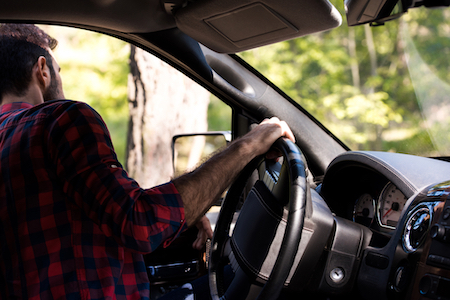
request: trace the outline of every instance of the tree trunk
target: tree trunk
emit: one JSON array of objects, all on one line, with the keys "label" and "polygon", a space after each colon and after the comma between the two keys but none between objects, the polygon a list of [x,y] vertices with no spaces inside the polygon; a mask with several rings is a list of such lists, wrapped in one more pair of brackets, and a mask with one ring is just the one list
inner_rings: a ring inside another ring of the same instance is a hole
[{"label": "tree trunk", "polygon": [[[372,29],[369,25],[364,25],[365,33],[367,48],[369,53],[371,69],[370,68],[371,72],[370,71],[371,76],[376,76],[377,74],[377,67],[378,69],[377,60],[377,56],[374,42],[373,38]],[[367,92],[367,94],[371,94],[375,92],[375,89],[371,86]]]},{"label": "tree trunk", "polygon": [[[377,54],[373,38],[372,28],[367,24],[364,26],[367,46],[369,53],[371,69],[371,76],[375,77],[377,74],[378,65],[377,62]],[[382,135],[384,130],[382,126],[376,124],[373,126],[373,130],[375,137],[372,149],[377,150],[381,150],[383,147],[382,142]],[[371,94],[376,92],[374,87],[372,85],[366,93]]]},{"label": "tree trunk", "polygon": [[361,90],[360,79],[360,73],[359,66],[357,58],[356,45],[355,30],[353,27],[349,27],[348,42],[348,46],[350,58],[351,71],[352,75],[353,85],[356,88],[360,91]]},{"label": "tree trunk", "polygon": [[137,180],[141,186],[147,188],[169,181],[173,175],[172,154],[171,145],[173,136],[180,133],[203,132],[207,131],[207,110],[209,102],[209,93],[204,89],[184,75],[152,55],[131,45],[130,62],[130,73],[128,81],[128,96],[130,117],[127,142],[126,168],[130,176]]}]

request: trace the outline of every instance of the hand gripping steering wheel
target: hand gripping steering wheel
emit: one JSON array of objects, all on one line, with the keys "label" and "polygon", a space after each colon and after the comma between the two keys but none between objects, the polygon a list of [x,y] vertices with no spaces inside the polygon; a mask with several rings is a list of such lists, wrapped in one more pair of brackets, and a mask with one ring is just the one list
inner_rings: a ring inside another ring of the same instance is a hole
[{"label": "hand gripping steering wheel", "polygon": [[[291,271],[301,238],[307,201],[311,202],[311,197],[306,177],[306,165],[304,157],[296,145],[288,139],[280,138],[275,142],[273,147],[282,153],[284,165],[278,178],[284,177],[288,179],[283,195],[282,204],[273,196],[271,191],[264,185],[262,192],[256,190],[255,185],[252,199],[248,197],[243,206],[232,237],[229,235],[230,227],[242,193],[246,185],[247,180],[259,165],[259,187],[270,172],[263,157],[256,158],[246,166],[229,190],[222,205],[212,241],[209,265],[209,283],[212,300],[225,299],[277,299]],[[267,217],[277,210],[277,204],[281,209],[281,216],[274,219],[283,219],[283,210],[285,217],[285,227],[284,234],[275,235],[275,231],[269,232],[262,229],[264,223],[273,223],[273,218]],[[235,275],[230,286],[225,291],[223,267],[230,262],[233,266]],[[258,245],[273,244],[274,235],[279,236],[281,242],[276,249],[277,253],[273,254],[273,245],[264,249]],[[266,276],[260,275],[259,268],[262,264],[268,271]],[[241,246],[239,240],[250,240],[247,245]],[[255,283],[258,279],[262,288],[254,288]],[[261,253],[268,253],[261,260],[257,260]],[[240,226],[240,233],[236,233],[238,227],[238,223],[245,224]],[[257,203],[256,209],[247,203]],[[260,240],[266,240],[265,235],[269,238],[268,243]],[[270,260],[268,268],[264,261]],[[254,251],[251,255],[245,253],[249,251]],[[266,259],[273,255],[276,259]],[[262,211],[263,218],[257,211]],[[258,276],[263,278],[263,284]],[[249,227],[257,229],[252,231]],[[251,264],[254,259],[256,263]]]}]

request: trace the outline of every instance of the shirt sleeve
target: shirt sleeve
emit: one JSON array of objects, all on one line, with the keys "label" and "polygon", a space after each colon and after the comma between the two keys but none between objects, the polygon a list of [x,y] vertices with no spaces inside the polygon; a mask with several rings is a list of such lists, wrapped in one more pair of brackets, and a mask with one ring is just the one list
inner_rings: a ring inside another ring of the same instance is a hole
[{"label": "shirt sleeve", "polygon": [[67,101],[55,110],[53,120],[49,126],[48,133],[49,154],[57,176],[61,182],[64,193],[92,220],[99,226],[106,236],[114,238],[118,243],[127,248],[142,253],[148,253],[154,250],[162,243],[165,247],[186,228],[183,204],[181,197],[175,187],[171,182],[149,189],[142,189],[137,182],[129,177],[119,162],[113,148],[108,129],[98,113],[86,104],[79,102]]}]

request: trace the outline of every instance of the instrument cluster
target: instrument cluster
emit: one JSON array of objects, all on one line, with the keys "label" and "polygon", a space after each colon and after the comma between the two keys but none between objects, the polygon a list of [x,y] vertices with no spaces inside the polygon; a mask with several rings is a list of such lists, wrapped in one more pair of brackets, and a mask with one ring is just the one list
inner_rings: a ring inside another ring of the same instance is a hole
[{"label": "instrument cluster", "polygon": [[372,195],[368,193],[365,193],[359,196],[354,205],[353,212],[353,221],[368,227],[379,227],[388,230],[392,230],[396,228],[400,218],[403,209],[407,201],[406,197],[393,183],[388,182],[384,187],[379,195]]}]

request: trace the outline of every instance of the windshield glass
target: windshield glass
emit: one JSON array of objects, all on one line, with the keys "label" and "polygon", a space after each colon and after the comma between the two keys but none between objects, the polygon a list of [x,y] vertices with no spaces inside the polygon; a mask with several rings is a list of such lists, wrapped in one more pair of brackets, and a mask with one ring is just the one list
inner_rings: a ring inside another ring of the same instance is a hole
[{"label": "windshield glass", "polygon": [[450,9],[430,9],[422,8],[412,9],[400,19],[388,22],[383,26],[372,27],[368,25],[353,27],[348,27],[345,21],[345,15],[342,1],[332,1],[344,17],[343,25],[336,29],[244,52],[239,54],[308,111],[353,150],[374,150],[389,151],[427,156],[450,156],[450,137],[448,133],[450,110],[450,68],[448,59],[450,48]]}]

